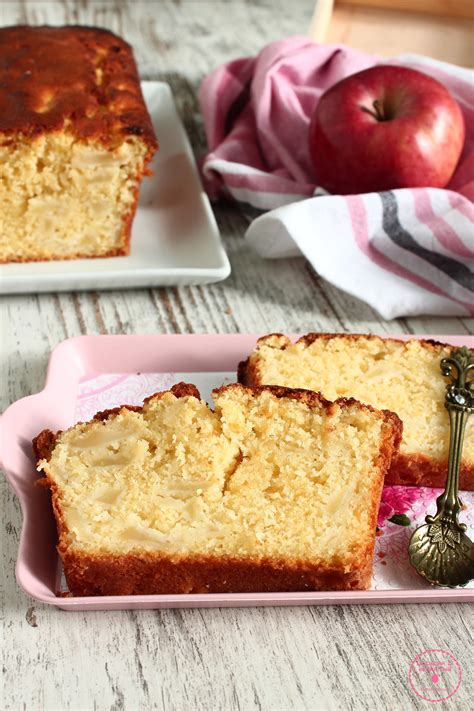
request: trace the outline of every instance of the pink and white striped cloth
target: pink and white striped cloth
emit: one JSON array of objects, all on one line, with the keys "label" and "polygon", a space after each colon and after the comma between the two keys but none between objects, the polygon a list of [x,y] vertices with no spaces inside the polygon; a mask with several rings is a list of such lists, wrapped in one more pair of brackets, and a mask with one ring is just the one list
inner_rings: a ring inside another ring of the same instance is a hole
[{"label": "pink and white striped cloth", "polygon": [[260,210],[269,211],[256,218],[247,230],[246,239],[261,256],[279,258],[303,254],[319,274],[338,287],[367,302],[385,318],[420,314],[474,316],[474,92],[474,72],[420,56],[403,56],[391,61],[424,71],[445,84],[460,104],[466,122],[466,142],[458,167],[446,190],[424,188],[345,196],[323,194],[314,182],[307,146],[308,121],[320,96],[326,89],[349,74],[374,65],[380,59],[343,46],[317,45],[302,37],[294,37],[267,45],[257,57],[239,59],[221,66],[202,82],[200,93],[209,151],[203,163],[203,173],[207,191],[214,198],[224,192]]}]

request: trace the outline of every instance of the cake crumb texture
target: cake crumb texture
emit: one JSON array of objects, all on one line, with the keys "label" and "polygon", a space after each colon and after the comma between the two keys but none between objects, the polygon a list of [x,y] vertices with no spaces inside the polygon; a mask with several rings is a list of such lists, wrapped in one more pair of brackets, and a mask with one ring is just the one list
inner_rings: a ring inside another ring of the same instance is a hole
[{"label": "cake crumb texture", "polygon": [[[250,385],[273,384],[295,388],[306,388],[320,392],[330,400],[340,397],[353,397],[376,408],[387,409],[397,413],[404,425],[403,438],[398,456],[394,458],[387,477],[387,483],[443,487],[446,479],[449,442],[449,417],[444,405],[447,380],[440,373],[440,360],[455,350],[451,346],[431,341],[383,339],[376,336],[335,334],[309,334],[293,343],[283,334],[272,334],[259,340],[254,351],[239,368],[239,380]],[[460,478],[461,488],[474,490],[474,418],[470,418],[466,427]]]},{"label": "cake crumb texture", "polygon": [[385,473],[401,436],[401,423],[393,413],[377,411],[349,399],[332,403],[309,391],[280,388],[249,388],[236,384],[214,390],[215,412],[190,387],[182,385],[149,398],[141,409],[123,407],[56,435],[42,432],[35,442],[39,464],[53,493],[53,506],[58,524],[60,552],[71,592],[76,595],[334,589],[364,589],[370,584],[377,512]]}]

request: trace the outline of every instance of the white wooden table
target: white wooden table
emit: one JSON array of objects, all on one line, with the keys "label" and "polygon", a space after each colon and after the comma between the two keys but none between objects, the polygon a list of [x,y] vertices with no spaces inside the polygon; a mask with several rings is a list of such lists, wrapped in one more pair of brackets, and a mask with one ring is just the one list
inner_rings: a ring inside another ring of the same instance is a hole
[{"label": "white wooden table", "polygon": [[[456,697],[437,708],[467,709],[474,696],[472,669],[473,607],[466,605],[435,605],[192,610],[97,613],[67,613],[36,604],[19,591],[13,575],[21,520],[18,504],[2,480],[3,560],[3,695],[0,706],[11,710],[68,709],[362,709],[427,708],[408,687],[408,664],[418,652],[435,647],[451,651],[463,667],[464,677]],[[474,332],[474,320],[420,318],[383,322],[371,308],[323,282],[301,258],[267,263],[250,253],[242,238],[248,221],[236,207],[222,204],[215,209],[233,270],[227,282],[211,286],[119,292],[6,297],[1,304],[1,358],[2,406],[42,388],[50,349],[63,339],[79,334],[174,332],[363,331],[367,332],[465,334]],[[20,23],[78,23],[108,27],[124,36],[134,46],[143,78],[168,80],[197,154],[204,151],[203,132],[195,92],[202,75],[226,59],[256,52],[264,43],[278,37],[307,31],[313,1],[202,2],[195,0],[152,2],[65,1],[61,2],[0,2],[0,25]]]}]

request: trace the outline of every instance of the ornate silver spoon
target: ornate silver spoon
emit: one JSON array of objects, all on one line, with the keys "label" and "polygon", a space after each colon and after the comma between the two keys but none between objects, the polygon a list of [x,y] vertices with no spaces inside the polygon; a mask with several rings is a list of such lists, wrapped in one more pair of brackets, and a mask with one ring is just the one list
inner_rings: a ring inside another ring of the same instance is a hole
[{"label": "ornate silver spoon", "polygon": [[445,490],[437,499],[437,513],[433,516],[428,515],[425,519],[426,523],[417,529],[411,537],[409,545],[410,561],[417,571],[431,583],[442,586],[453,587],[466,585],[474,576],[474,543],[465,535],[466,525],[459,523],[458,518],[462,505],[458,495],[460,466],[465,428],[469,416],[474,413],[474,370],[474,352],[466,347],[462,347],[440,362],[442,374],[450,378],[445,397],[445,406],[448,411],[450,420],[450,438],[447,480]]}]

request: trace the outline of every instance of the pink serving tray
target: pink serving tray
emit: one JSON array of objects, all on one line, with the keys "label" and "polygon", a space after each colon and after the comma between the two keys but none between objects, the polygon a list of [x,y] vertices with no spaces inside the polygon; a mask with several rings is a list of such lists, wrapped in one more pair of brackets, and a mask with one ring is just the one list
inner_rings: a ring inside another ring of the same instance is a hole
[{"label": "pink serving tray", "polygon": [[[474,601],[474,589],[443,589],[427,586],[422,588],[335,592],[165,595],[67,598],[57,596],[58,556],[56,550],[56,530],[49,499],[42,488],[33,485],[36,476],[30,440],[45,427],[54,431],[70,427],[76,420],[77,400],[82,382],[98,376],[113,373],[190,373],[235,372],[239,361],[245,359],[256,343],[257,335],[192,335],[85,336],[69,339],[59,344],[51,354],[45,388],[38,394],[23,398],[10,406],[3,415],[0,448],[0,459],[8,480],[19,498],[23,514],[23,521],[16,568],[17,582],[27,594],[40,601],[68,610],[145,609],[153,608],[325,604],[443,602],[461,602]],[[474,337],[423,336],[458,345],[474,346]]]}]

